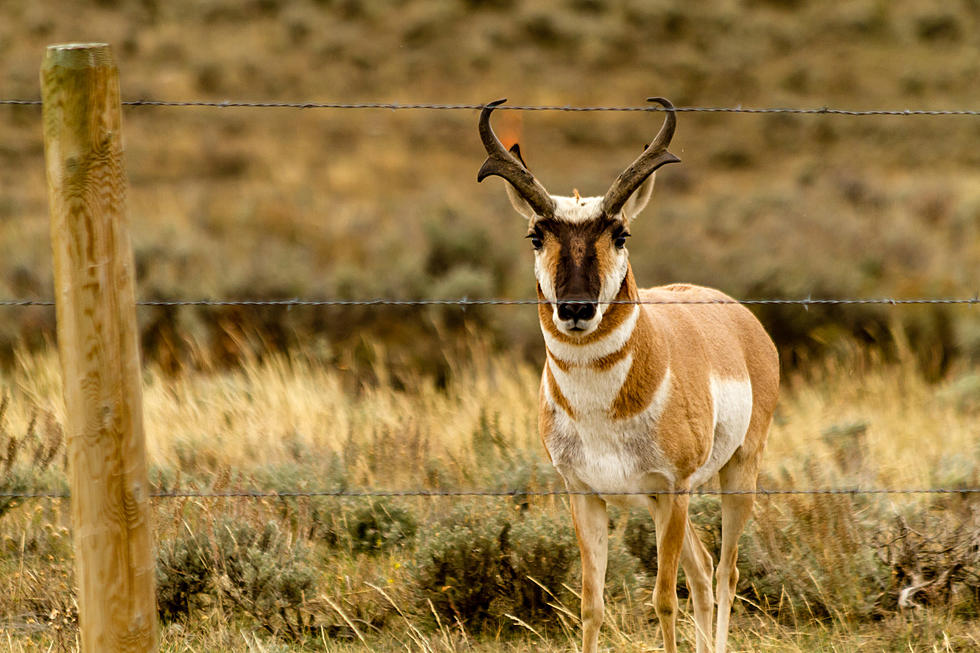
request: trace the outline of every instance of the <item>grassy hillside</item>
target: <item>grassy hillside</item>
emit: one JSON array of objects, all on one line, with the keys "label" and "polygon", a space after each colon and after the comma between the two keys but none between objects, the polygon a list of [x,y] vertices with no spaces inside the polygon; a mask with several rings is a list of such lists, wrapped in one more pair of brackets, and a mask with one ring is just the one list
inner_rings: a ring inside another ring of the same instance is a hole
[{"label": "grassy hillside", "polygon": [[[437,102],[481,102],[505,96],[518,103],[639,104],[648,94],[664,94],[680,105],[715,105],[955,109],[980,107],[977,47],[980,7],[973,1],[947,2],[855,0],[846,4],[767,0],[698,3],[594,0],[478,1],[253,0],[39,2],[0,5],[0,96],[37,98],[37,71],[45,44],[103,39],[115,47],[125,98]],[[476,112],[131,108],[125,114],[130,200],[141,297],[529,297],[534,288],[522,229],[496,180],[477,186],[474,175],[484,157],[475,132]],[[634,228],[633,261],[641,283],[690,281],[715,285],[739,297],[973,296],[980,268],[980,181],[977,149],[980,121],[971,117],[922,118],[682,114],[674,149],[685,162],[664,171],[654,203]],[[373,309],[142,310],[147,356],[175,366],[194,362],[197,350],[235,359],[249,343],[282,348],[315,341],[324,360],[371,357],[371,342],[384,341],[388,355],[445,375],[444,349],[466,328],[489,333],[496,343],[525,352],[538,351],[534,312],[515,308],[461,311]],[[977,311],[962,307],[810,309],[788,307],[761,312],[790,363],[851,337],[895,350],[891,334],[902,331],[932,370],[942,372],[951,357],[980,353]],[[50,261],[38,107],[0,107],[0,297],[50,297]],[[552,192],[600,194],[658,128],[657,115],[547,113],[500,115],[521,138],[529,163]],[[0,343],[8,361],[17,341],[42,343],[54,320],[48,309],[3,309]]]}]

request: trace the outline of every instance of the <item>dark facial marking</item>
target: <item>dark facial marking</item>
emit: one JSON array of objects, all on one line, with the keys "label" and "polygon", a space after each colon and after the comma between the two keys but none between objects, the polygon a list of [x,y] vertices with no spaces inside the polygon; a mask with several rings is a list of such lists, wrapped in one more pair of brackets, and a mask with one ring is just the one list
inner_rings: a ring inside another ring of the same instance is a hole
[{"label": "dark facial marking", "polygon": [[597,301],[601,288],[601,281],[598,257],[596,251],[596,242],[603,233],[618,222],[603,216],[598,219],[580,223],[570,223],[557,220],[540,220],[535,225],[535,230],[547,231],[555,237],[559,244],[559,251],[555,282],[556,295],[559,302],[566,300],[578,300]]}]

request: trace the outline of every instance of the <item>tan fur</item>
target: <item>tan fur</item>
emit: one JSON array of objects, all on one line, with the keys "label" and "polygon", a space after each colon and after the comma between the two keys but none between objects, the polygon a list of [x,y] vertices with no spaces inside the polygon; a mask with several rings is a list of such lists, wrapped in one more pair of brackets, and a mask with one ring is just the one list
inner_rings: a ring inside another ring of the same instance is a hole
[{"label": "tan fur", "polygon": [[606,371],[618,363],[624,358],[631,353],[631,347],[624,345],[623,347],[609,355],[596,359],[589,364],[590,368],[596,371]]},{"label": "tan fur", "polygon": [[554,402],[571,418],[575,420],[575,412],[571,405],[563,394],[559,386],[556,382],[549,366],[545,366],[546,374],[546,381],[548,385],[548,389]]},{"label": "tan fur", "polygon": [[596,253],[599,265],[599,272],[601,276],[605,276],[614,265],[612,255],[613,249],[610,236],[608,232],[604,232],[600,236],[596,244]]},{"label": "tan fur", "polygon": [[[648,406],[667,369],[667,352],[660,351],[655,347],[647,347],[639,346],[653,338],[653,326],[648,311],[648,307],[640,306],[641,312],[633,332],[633,336],[625,347],[633,356],[633,363],[616,399],[610,409],[611,415],[616,419],[624,419],[640,413]],[[635,295],[635,286],[630,293]]]},{"label": "tan fur", "polygon": [[543,377],[539,392],[539,405],[542,409],[539,413],[538,428],[541,441],[550,462],[553,462],[546,443],[546,435],[552,432],[554,428],[554,413],[549,409],[543,409],[546,406],[545,389],[545,380]]},{"label": "tan fur", "polygon": [[[747,379],[751,382],[755,404],[771,415],[778,391],[778,359],[775,347],[756,318],[743,306],[719,291],[696,286],[676,285],[640,290],[639,296],[642,301],[714,301],[731,303],[705,304],[643,304],[644,314],[650,318],[659,336],[644,348],[649,364],[669,364],[674,375],[675,392],[659,427],[660,432],[672,434],[668,456],[676,462],[680,474],[691,473],[704,463],[711,447],[712,412],[708,384],[709,375],[735,380]],[[635,374],[656,378],[659,372],[648,368]],[[762,443],[747,441],[742,447],[761,449]]]},{"label": "tan fur", "polygon": [[570,371],[575,365],[575,364],[565,361],[556,356],[551,350],[546,347],[546,352],[550,361],[552,361],[561,371],[566,372]]},{"label": "tan fur", "polygon": [[[582,562],[582,653],[596,653],[603,614],[603,588],[607,557],[607,501],[622,500],[624,492],[647,508],[656,522],[658,569],[653,595],[666,653],[676,653],[677,575],[683,565],[694,609],[697,653],[725,653],[731,607],[737,580],[737,541],[751,514],[760,462],[778,395],[779,367],[775,346],[750,311],[719,291],[683,283],[638,290],[623,245],[630,223],[650,201],[656,168],[679,160],[667,150],[677,120],[668,100],[652,98],[670,111],[659,134],[642,155],[618,177],[604,197],[549,197],[518,156],[508,156],[489,128],[489,113],[498,103],[490,103],[481,115],[480,132],[489,156],[477,179],[496,174],[508,181],[507,192],[515,209],[529,220],[530,233],[541,239],[535,255],[540,319],[548,355],[541,382],[539,432],[549,458],[565,480]],[[714,600],[712,596],[712,558],[692,527],[688,516],[689,490],[708,481],[716,473],[722,489],[735,491],[722,497],[722,539]],[[712,632],[714,604],[718,605],[717,628]]]},{"label": "tan fur", "polygon": [[[671,373],[671,394],[651,436],[675,468],[678,481],[671,489],[690,489],[685,480],[707,461],[714,439],[710,377],[751,382],[753,405],[751,420],[743,442],[719,473],[723,490],[753,490],[778,391],[778,360],[775,347],[756,318],[743,306],[716,290],[681,283],[639,290],[629,269],[616,300],[643,300],[640,313],[631,337],[619,350],[586,364],[597,371],[606,371],[629,354],[633,357],[629,372],[609,411],[613,419],[622,420],[640,414],[650,403],[668,368]],[[665,649],[673,652],[677,606],[675,586],[677,567],[683,564],[691,589],[698,631],[698,651],[711,650],[713,634],[720,652],[725,650],[731,604],[737,579],[737,539],[751,513],[752,495],[723,496],[723,540],[715,600],[711,596],[711,557],[690,527],[687,512],[688,496],[651,497],[649,507],[657,524],[659,569],[653,600],[663,630]],[[606,510],[597,503],[576,501],[572,509],[583,560],[583,605],[584,651],[596,651],[602,615],[601,586],[597,557],[601,555],[604,570],[605,542],[583,541],[582,532],[594,533]],[[564,343],[585,345],[600,341],[626,320],[632,304],[612,304],[594,333],[578,338],[563,335],[553,324],[548,306],[539,311],[543,330]],[[542,393],[540,428],[545,447],[554,436],[555,419]],[[555,403],[575,420],[569,404],[546,366],[545,378]],[[550,360],[564,372],[576,366],[549,353]],[[720,609],[716,632],[711,629],[715,601]],[[580,526],[587,518],[592,527]]]},{"label": "tan fur", "polygon": [[[606,312],[598,329],[587,337],[572,338],[559,331],[550,318],[551,312],[550,307],[545,303],[540,303],[538,307],[540,321],[550,334],[562,342],[579,345],[590,344],[607,336],[628,318],[632,309],[632,304],[612,304]],[[606,370],[617,363],[631,351],[630,347],[625,346],[613,353],[590,362],[590,368],[600,371]],[[615,299],[616,302],[635,301],[635,297],[630,296],[630,288],[635,286],[631,270],[627,270],[627,274]],[[548,349],[548,354],[558,367],[564,371],[570,370],[574,364],[559,358]],[[539,286],[538,291],[538,301],[545,302]],[[609,263],[604,266],[600,264],[600,273],[605,272]]]}]

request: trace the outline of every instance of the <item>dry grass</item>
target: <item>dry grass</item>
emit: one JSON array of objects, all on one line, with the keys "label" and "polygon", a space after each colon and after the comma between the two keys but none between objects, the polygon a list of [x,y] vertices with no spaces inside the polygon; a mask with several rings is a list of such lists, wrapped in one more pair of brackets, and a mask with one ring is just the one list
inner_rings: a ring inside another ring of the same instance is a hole
[{"label": "dry grass", "polygon": [[[975,42],[980,16],[976,3],[856,0],[843,5],[782,0],[708,3],[582,0],[421,2],[222,0],[159,2],[41,0],[0,6],[0,97],[37,97],[37,68],[45,44],[103,39],[115,46],[125,98],[481,102],[504,95],[519,103],[632,104],[653,93],[696,105],[972,108],[980,103]],[[167,488],[290,487],[552,488],[560,485],[536,441],[534,402],[540,339],[533,311],[519,310],[142,310],[147,435],[155,483]],[[496,184],[477,186],[473,178],[483,156],[470,113],[127,109],[127,169],[141,297],[527,297],[534,290],[520,225]],[[664,171],[654,208],[636,226],[631,247],[638,278],[646,284],[683,280],[718,286],[737,296],[972,296],[980,270],[980,197],[975,118],[856,118],[683,114],[675,143],[684,164]],[[969,364],[980,357],[980,313],[959,307],[810,309],[760,310],[790,369],[762,475],[766,487],[977,487],[979,380]],[[743,552],[742,596],[732,637],[736,649],[764,651],[956,651],[977,649],[976,603],[961,577],[953,597],[934,587],[916,597],[923,607],[898,611],[897,589],[940,564],[974,564],[937,553],[975,526],[976,504],[958,497],[898,496],[870,498],[775,497],[761,501]],[[319,591],[303,608],[325,629],[296,644],[274,636],[217,599],[164,630],[164,651],[573,650],[575,603],[564,598],[564,626],[543,633],[540,623],[477,636],[419,610],[406,548],[370,556],[331,548],[300,531],[323,527],[312,503],[164,501],[157,504],[157,535],[168,543],[190,528],[205,532],[227,518],[258,527],[273,520],[316,551]],[[55,501],[21,505],[0,518],[0,646],[16,652],[75,650],[71,557],[65,505]],[[0,106],[0,297],[50,297],[51,282],[39,110]],[[656,129],[656,120],[638,114],[530,114],[508,119],[535,171],[554,192],[600,193]],[[53,310],[0,308],[1,383],[10,400],[0,435],[27,443],[23,452],[49,446],[63,420],[57,366],[50,349]],[[657,639],[641,580],[612,604],[603,641],[617,651],[655,651]],[[404,501],[425,527],[447,510],[437,499]],[[535,500],[529,513],[560,513],[562,501]],[[63,488],[61,460],[37,484]],[[699,503],[699,524],[711,535],[712,502]],[[888,543],[911,560],[882,562]],[[871,354],[850,345],[854,337],[876,348]],[[383,618],[380,633],[357,619]],[[502,504],[472,503],[488,515]]]},{"label": "dry grass", "polygon": [[[455,461],[451,482],[464,482],[475,463],[472,436],[489,416],[508,446],[524,451],[537,451],[536,406],[537,369],[519,358],[494,355],[487,346],[476,345],[464,363],[452,361],[452,383],[441,389],[428,376],[395,377],[380,364],[369,374],[378,381],[364,383],[365,371],[325,366],[301,352],[252,360],[231,371],[191,372],[175,379],[153,367],[147,375],[144,396],[150,464],[192,475],[218,474],[225,467],[240,470],[256,467],[257,457],[267,466],[294,464],[309,453],[340,452],[352,446],[370,448],[369,443],[390,439],[397,449],[386,448],[392,461],[407,453],[406,463],[416,464],[420,458]],[[856,353],[848,362],[831,360],[783,380],[784,394],[770,438],[763,473],[775,487],[820,484],[828,486],[844,484],[920,488],[974,483],[978,438],[973,416],[978,408],[976,374],[966,368],[937,385],[924,380],[914,361],[890,365]],[[7,419],[11,432],[23,432],[38,410],[61,421],[60,384],[55,357],[22,354],[8,382],[14,397]],[[388,487],[417,482],[397,466],[378,477],[370,468],[349,467],[350,481],[372,487],[380,481]]]},{"label": "dry grass", "polygon": [[[274,356],[219,373],[170,376],[151,367],[145,378],[146,426],[154,477],[165,486],[225,489],[229,487],[548,488],[560,486],[536,440],[534,400],[538,373],[518,358],[495,355],[477,346],[467,358],[454,361],[448,386],[438,389],[427,378],[394,379],[384,370],[373,371],[379,382],[364,385],[362,372],[320,366],[304,355]],[[742,596],[732,638],[737,649],[784,651],[889,650],[949,651],[970,649],[980,636],[962,599],[941,603],[906,611],[895,608],[896,588],[879,571],[880,535],[893,533],[899,517],[939,539],[952,521],[976,518],[976,505],[960,498],[912,496],[877,498],[774,497],[760,500],[742,555]],[[966,369],[938,385],[925,382],[913,363],[883,364],[856,355],[850,363],[829,363],[787,380],[762,473],[766,487],[799,488],[853,485],[887,487],[977,486],[975,377]],[[164,630],[164,650],[224,651],[347,650],[568,650],[577,638],[575,598],[561,597],[566,626],[554,631],[529,624],[525,632],[466,633],[453,623],[440,626],[416,606],[410,548],[367,555],[317,547],[318,593],[304,607],[321,630],[302,644],[264,634],[247,616],[230,617],[229,604],[207,603]],[[10,511],[0,523],[4,634],[14,651],[36,646],[71,649],[74,639],[71,558],[65,505],[36,501]],[[185,528],[208,528],[225,520],[260,526],[272,520],[295,533],[317,526],[307,503],[162,501],[157,504],[157,536],[168,542]],[[9,399],[4,432],[22,434],[34,414],[60,415],[55,356],[20,356],[17,369],[3,380]],[[605,645],[624,651],[654,650],[658,631],[645,602],[649,578],[611,602]],[[441,498],[401,503],[426,524],[446,513]],[[359,620],[375,615],[380,621],[358,628],[362,644],[338,615]],[[531,511],[565,512],[561,501],[534,500]],[[501,500],[472,503],[470,509],[496,515]],[[710,538],[712,501],[699,502]]]}]

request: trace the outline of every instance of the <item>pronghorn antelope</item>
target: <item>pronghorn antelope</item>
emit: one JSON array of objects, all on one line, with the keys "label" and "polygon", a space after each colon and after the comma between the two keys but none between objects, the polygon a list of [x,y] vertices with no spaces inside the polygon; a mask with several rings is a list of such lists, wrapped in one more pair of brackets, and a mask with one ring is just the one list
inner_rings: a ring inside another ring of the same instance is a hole
[{"label": "pronghorn antelope", "polygon": [[713,599],[719,606],[714,638],[718,652],[724,653],[737,574],[737,541],[752,511],[753,494],[722,494],[722,541],[715,597],[712,593],[712,559],[688,519],[689,492],[718,475],[722,490],[751,491],[756,488],[758,469],[779,390],[776,347],[751,312],[717,290],[684,284],[638,289],[625,249],[632,222],[651,197],[656,169],[680,160],[667,150],[677,122],[673,106],[663,98],[650,98],[666,108],[666,119],[657,137],[601,197],[552,197],[528,170],[517,145],[507,151],[489,126],[490,114],[504,99],[485,105],[478,128],[489,157],[478,173],[478,182],[491,175],[503,177],[512,206],[529,221],[528,237],[533,247],[540,322],[547,350],[540,391],[539,428],[545,449],[567,485],[582,562],[583,653],[595,653],[603,614],[603,590],[607,559],[607,502],[646,506],[656,523],[658,571],[653,598],[667,652],[675,652],[676,588],[678,564],[684,568],[693,601],[697,652],[712,650]]}]

